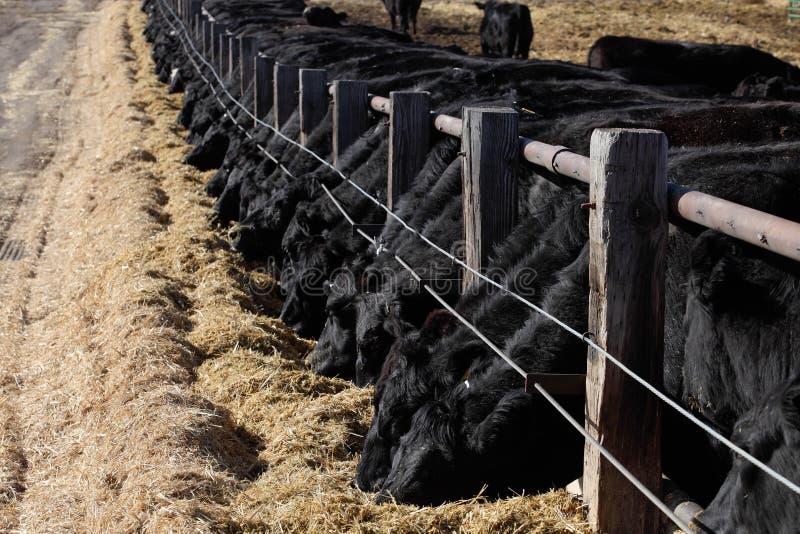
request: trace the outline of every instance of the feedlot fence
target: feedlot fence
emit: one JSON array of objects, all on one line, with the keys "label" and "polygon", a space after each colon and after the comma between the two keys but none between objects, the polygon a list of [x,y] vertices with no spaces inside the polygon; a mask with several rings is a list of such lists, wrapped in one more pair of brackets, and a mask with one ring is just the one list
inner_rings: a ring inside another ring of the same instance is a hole
[{"label": "feedlot fence", "polygon": [[[667,138],[661,131],[629,129],[600,129],[593,131],[589,158],[550,144],[518,136],[518,114],[510,108],[464,107],[461,119],[431,111],[428,92],[392,92],[389,98],[370,95],[365,81],[337,80],[329,85],[326,71],[279,64],[259,53],[255,38],[231,34],[203,9],[200,0],[156,0],[155,7],[228,117],[249,140],[256,141],[251,130],[266,128],[334,172],[425,244],[464,268],[464,285],[479,280],[496,287],[583,341],[588,346],[587,375],[529,374],[452,307],[401,258],[357,223],[323,183],[322,189],[353,230],[385,254],[390,254],[426,291],[523,377],[526,391],[542,395],[585,439],[583,494],[592,527],[602,532],[651,531],[658,522],[656,508],[687,533],[698,507],[688,507],[692,513],[676,513],[658,497],[662,483],[660,417],[663,402],[792,492],[800,494],[800,486],[736,445],[660,391],[663,369],[665,253],[669,220],[689,221],[800,262],[800,224],[667,182]],[[582,333],[559,319],[556,310],[544,310],[481,272],[492,246],[502,241],[516,222],[516,168],[522,160],[555,174],[589,184],[590,274],[589,331]],[[430,147],[431,128],[462,140],[465,259],[458,258],[406,223],[392,210],[400,196],[410,188]],[[368,110],[389,115],[388,187],[386,205],[355,183],[336,166],[341,156],[368,128]],[[306,147],[308,136],[320,124],[331,104],[333,116],[332,163]],[[579,424],[552,395],[586,395],[586,424]],[[300,140],[291,139],[280,131],[293,112],[300,111]],[[290,178],[297,179],[275,155],[259,144],[255,145]],[[239,100],[252,83],[255,93],[250,108]],[[232,113],[234,109],[252,119],[241,125]],[[269,109],[273,109],[274,124],[265,122]]]}]

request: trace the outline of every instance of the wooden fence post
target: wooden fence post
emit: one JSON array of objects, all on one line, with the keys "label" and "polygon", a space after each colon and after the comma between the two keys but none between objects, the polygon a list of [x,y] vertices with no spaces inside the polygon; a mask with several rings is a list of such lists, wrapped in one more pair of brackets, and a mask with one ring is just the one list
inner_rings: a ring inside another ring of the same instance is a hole
[{"label": "wooden fence post", "polygon": [[276,129],[280,129],[286,122],[295,110],[297,110],[299,99],[299,71],[298,67],[276,63],[274,67],[274,124]]},{"label": "wooden fence post", "polygon": [[426,92],[396,91],[390,93],[390,117],[387,204],[392,211],[401,195],[410,188],[416,175],[421,169],[430,146],[431,116],[430,94]]},{"label": "wooden fence post", "polygon": [[218,73],[223,82],[227,77],[227,68],[229,60],[229,52],[227,31],[223,30],[219,35],[219,49]]},{"label": "wooden fence post", "polygon": [[333,123],[333,164],[337,165],[341,157],[349,146],[350,146],[368,129],[368,84],[362,81],[338,80],[334,82]]},{"label": "wooden fence post", "polygon": [[273,83],[274,59],[257,54],[254,59],[254,114],[256,117],[255,126],[258,126],[257,120],[264,121],[273,102]]},{"label": "wooden fence post", "polygon": [[193,39],[195,44],[197,44],[199,40],[199,21],[202,8],[202,0],[190,0],[189,6],[188,21],[190,30],[190,34]]},{"label": "wooden fence post", "polygon": [[300,143],[305,146],[310,135],[313,131],[323,120],[328,108],[327,71],[319,69],[300,69],[299,73],[300,101]]},{"label": "wooden fence post", "polygon": [[233,80],[239,65],[240,56],[239,43],[239,38],[233,34],[228,33],[228,40],[229,55],[228,60],[228,81],[237,83],[231,83],[231,92],[233,96],[238,98],[240,95],[238,91],[240,84],[239,79]]},{"label": "wooden fence post", "polygon": [[240,57],[239,61],[240,69],[240,95],[243,96],[251,83],[252,83],[255,69],[254,61],[254,57],[257,51],[255,38],[242,36],[239,43]]},{"label": "wooden fence post", "polygon": [[[650,383],[660,388],[663,379],[665,253],[668,227],[667,182],[667,139],[663,133],[652,130],[599,129],[594,131],[591,140],[591,169],[590,200],[595,203],[589,219],[590,243],[590,295],[589,330],[594,334],[596,343]],[[661,425],[659,400],[590,347],[588,354],[586,389],[586,429],[656,495],[660,494],[661,476]],[[598,532],[657,532],[660,514],[596,449],[587,443],[584,458],[583,494],[589,509],[589,522]]]},{"label": "wooden fence post", "polygon": [[[502,241],[510,232],[516,222],[518,195],[517,170],[519,152],[518,113],[509,108],[464,107],[462,117],[462,151],[464,155],[462,174],[463,180],[463,201],[465,252],[465,264],[479,271],[484,265],[494,245]],[[463,289],[476,279],[474,274],[464,270]]]},{"label": "wooden fence post", "polygon": [[219,69],[220,42],[220,36],[223,32],[222,25],[215,21],[212,23],[211,44],[211,54],[210,63],[214,69]]},{"label": "wooden fence post", "polygon": [[205,19],[202,23],[203,31],[203,54],[206,60],[211,60],[212,51],[211,40],[212,24],[209,20]]}]

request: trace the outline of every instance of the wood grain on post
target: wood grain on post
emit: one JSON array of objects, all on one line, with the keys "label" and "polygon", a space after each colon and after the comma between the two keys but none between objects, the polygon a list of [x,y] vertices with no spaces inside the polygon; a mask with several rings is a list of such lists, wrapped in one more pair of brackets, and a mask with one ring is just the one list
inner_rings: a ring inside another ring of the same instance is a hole
[{"label": "wood grain on post", "polygon": [[212,22],[211,45],[211,55],[210,62],[214,69],[219,69],[220,43],[220,37],[224,32],[222,25],[216,22]]},{"label": "wood grain on post", "polygon": [[[667,139],[663,133],[652,130],[599,129],[591,137],[591,172],[590,197],[595,206],[590,215],[590,296],[589,329],[595,336],[595,342],[657,388],[661,386],[663,373],[665,254],[668,227],[667,182]],[[656,495],[660,494],[661,476],[661,434],[660,405],[657,399],[590,347],[588,353],[586,419],[587,430]],[[584,498],[589,507],[589,523],[599,532],[657,532],[660,514],[591,444],[586,443],[584,459]]]},{"label": "wood grain on post", "polygon": [[430,146],[431,116],[430,94],[426,92],[395,91],[390,93],[390,122],[388,168],[388,207],[393,210],[401,195],[410,188],[416,175],[421,169]]},{"label": "wood grain on post", "polygon": [[[510,232],[516,222],[518,189],[517,175],[519,144],[517,112],[509,108],[495,108],[465,107],[463,111],[462,136],[462,151],[464,155],[462,175],[465,251],[465,264],[479,271],[484,265],[494,245],[502,241]],[[465,271],[463,282],[464,289],[477,278],[469,271]]]},{"label": "wood grain on post", "polygon": [[280,129],[288,120],[294,111],[298,109],[299,95],[299,68],[295,66],[284,65],[276,63],[274,67],[274,110],[275,128]]},{"label": "wood grain on post", "polygon": [[327,71],[319,69],[300,69],[299,73],[300,101],[300,142],[305,146],[309,137],[315,128],[322,122],[328,109],[329,104],[327,86]]},{"label": "wood grain on post", "polygon": [[240,56],[239,60],[240,70],[240,82],[239,87],[240,95],[243,96],[253,80],[255,67],[253,59],[256,53],[256,43],[255,38],[243,36],[239,38],[239,46]]},{"label": "wood grain on post", "polygon": [[229,59],[229,54],[228,37],[227,32],[223,30],[219,35],[219,49],[218,47],[219,55],[219,59],[217,67],[219,76],[224,80],[227,78],[227,70]]},{"label": "wood grain on post", "polygon": [[204,19],[202,23],[203,31],[203,54],[206,59],[210,61],[212,56],[212,47],[211,43],[212,29],[212,25],[211,21]]},{"label": "wood grain on post", "polygon": [[338,80],[334,82],[333,125],[333,164],[337,165],[342,155],[368,128],[368,84],[362,81]]},{"label": "wood grain on post", "polygon": [[256,126],[258,119],[264,121],[273,103],[273,82],[274,60],[258,54],[255,55],[254,62],[254,71],[255,75],[254,86],[254,111]]},{"label": "wood grain on post", "polygon": [[[238,69],[240,56],[239,45],[239,38],[233,34],[228,34],[228,46],[229,50],[228,65],[228,81],[233,82],[236,74],[236,69]],[[238,90],[240,85],[239,79],[235,79],[235,83],[231,84],[231,91],[234,96],[238,98],[240,94]]]},{"label": "wood grain on post", "polygon": [[192,30],[191,34],[196,45],[200,41],[200,20],[202,8],[202,0],[191,0],[190,5],[189,20]]}]

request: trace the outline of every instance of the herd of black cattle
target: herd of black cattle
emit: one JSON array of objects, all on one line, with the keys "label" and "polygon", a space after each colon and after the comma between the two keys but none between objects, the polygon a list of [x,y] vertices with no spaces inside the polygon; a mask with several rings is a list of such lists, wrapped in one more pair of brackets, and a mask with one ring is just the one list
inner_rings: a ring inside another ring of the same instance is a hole
[{"label": "herd of black cattle", "polygon": [[[498,495],[558,487],[580,476],[583,440],[542,398],[525,393],[519,376],[430,297],[392,257],[397,254],[426,278],[436,278],[445,299],[528,372],[583,373],[586,368],[586,345],[514,299],[481,283],[461,294],[459,267],[420,241],[325,166],[265,128],[253,128],[253,120],[223,97],[234,119],[253,133],[254,141],[243,135],[199,76],[159,10],[161,0],[143,2],[159,78],[186,92],[180,119],[194,148],[185,161],[202,169],[218,169],[205,190],[216,199],[212,220],[230,229],[232,246],[250,260],[271,260],[285,296],[281,318],[301,334],[319,340],[308,360],[314,372],[375,385],[374,414],[355,477],[358,488],[403,502],[428,505],[474,495],[486,484],[485,494]],[[257,37],[259,51],[281,63],[328,70],[329,79],[365,79],[374,95],[410,89],[430,91],[435,110],[457,116],[465,104],[512,106],[520,112],[520,134],[587,153],[591,130],[601,127],[641,127],[663,130],[669,138],[669,180],[791,220],[800,220],[800,105],[790,102],[800,69],[749,47],[654,42],[622,37],[601,38],[589,53],[590,67],[561,62],[479,58],[411,41],[406,34],[360,25],[311,26],[303,17],[302,0],[206,0],[203,7],[232,32]],[[664,391],[757,457],[794,481],[800,480],[800,264],[707,230],[673,220],[668,247]],[[492,255],[490,269],[508,286],[582,331],[587,330],[588,274],[586,187],[524,164],[519,170],[519,224]],[[707,508],[700,521],[713,532],[795,532],[800,521],[800,497],[735,455],[680,417],[664,409],[664,473]],[[460,142],[435,132],[429,155],[411,190],[402,197],[395,212],[437,244],[449,250],[462,239]],[[386,199],[387,129],[384,116],[375,115],[369,128],[344,156],[339,168],[370,193]],[[378,250],[356,234],[321,189],[324,183],[357,222],[377,229]],[[331,156],[331,114],[309,138],[308,147],[325,158]],[[582,422],[583,398],[565,396],[559,400]],[[263,144],[297,178],[291,178],[261,153],[256,144]],[[297,113],[282,128],[287,137],[298,137]],[[240,101],[253,102],[252,86]]]}]

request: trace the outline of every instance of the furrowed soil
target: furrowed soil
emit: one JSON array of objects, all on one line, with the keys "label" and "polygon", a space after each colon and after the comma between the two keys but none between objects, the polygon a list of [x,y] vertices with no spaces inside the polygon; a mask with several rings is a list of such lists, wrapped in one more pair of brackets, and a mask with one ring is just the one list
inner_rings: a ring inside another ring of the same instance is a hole
[{"label": "furrowed soil", "polygon": [[[346,531],[585,532],[583,510],[563,490],[496,501],[478,499],[431,508],[372,504],[372,496],[353,488],[355,467],[371,415],[371,392],[343,381],[313,376],[303,361],[313,343],[298,338],[276,318],[280,304],[277,285],[258,265],[245,265],[207,221],[212,202],[201,189],[210,175],[179,163],[188,150],[175,120],[182,101],[155,80],[149,46],[141,36],[145,21],[137,1],[108,0],[101,2],[53,1],[52,8],[35,14],[27,1],[1,4],[0,13],[12,4],[24,10],[24,19],[42,17],[48,35],[30,38],[60,51],[60,63],[51,65],[52,53],[36,52],[17,62],[4,59],[10,81],[3,88],[3,125],[21,117],[35,143],[3,142],[3,192],[16,201],[3,206],[0,244],[0,532],[263,531],[327,532]],[[789,33],[778,27],[761,37],[777,47]],[[428,1],[423,20],[452,3]]]}]

